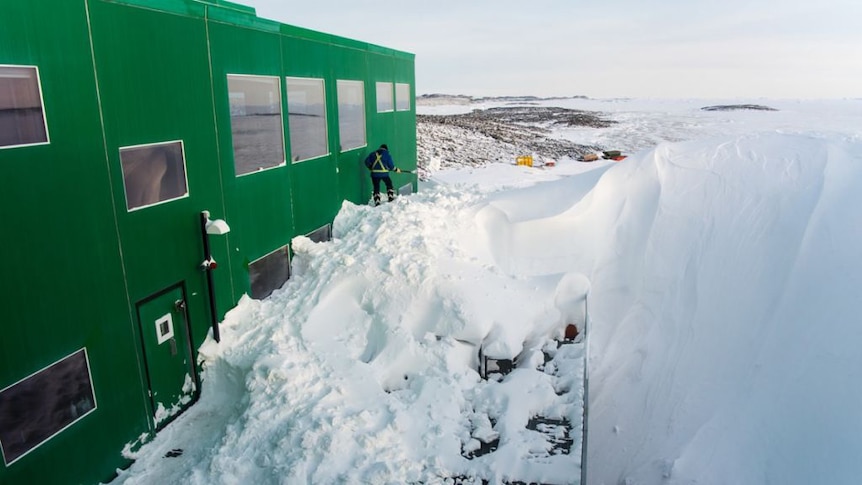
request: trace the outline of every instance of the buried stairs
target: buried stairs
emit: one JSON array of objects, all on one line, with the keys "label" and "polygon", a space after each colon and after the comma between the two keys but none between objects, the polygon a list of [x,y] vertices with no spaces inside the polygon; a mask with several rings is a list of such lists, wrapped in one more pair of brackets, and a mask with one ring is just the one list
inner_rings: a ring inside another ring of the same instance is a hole
[{"label": "buried stairs", "polygon": [[[531,462],[533,467],[540,467],[556,456],[580,453],[580,460],[572,460],[580,465],[573,468],[567,479],[548,481],[534,481],[515,476],[502,478],[502,483],[512,485],[528,484],[541,485],[586,484],[584,475],[586,406],[586,339],[567,331],[565,339],[550,342],[542,348],[543,361],[533,369],[552,376],[555,392],[562,403],[573,403],[581,409],[583,418],[574,423],[567,416],[544,416],[540,414],[532,416],[527,421],[526,430],[538,433],[546,444],[532,449],[524,459]],[[481,459],[498,451],[505,436],[501,436],[496,417],[483,415],[473,427],[470,440],[462,445],[461,455],[469,460]],[[487,358],[480,349],[479,360],[479,374],[491,383],[502,383],[515,368],[524,368],[517,357],[512,360]],[[479,484],[489,484],[489,480],[479,477],[458,476],[448,478],[445,483],[456,485]],[[584,375],[573,376],[560,374],[560,369],[571,369],[573,360],[584,360],[578,367]]]}]

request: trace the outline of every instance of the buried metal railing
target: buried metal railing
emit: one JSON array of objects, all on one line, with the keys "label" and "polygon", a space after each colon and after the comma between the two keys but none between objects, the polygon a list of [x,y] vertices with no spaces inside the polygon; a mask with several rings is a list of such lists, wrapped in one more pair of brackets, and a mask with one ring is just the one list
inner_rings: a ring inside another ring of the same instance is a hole
[{"label": "buried metal railing", "polygon": [[589,323],[588,300],[589,291],[584,297],[584,309],[585,313],[584,322],[584,348],[583,387],[584,391],[583,396],[583,414],[581,452],[581,485],[587,485],[587,449],[588,429],[589,381]]},{"label": "buried metal railing", "polygon": [[[584,312],[582,344],[583,342],[583,402],[581,448],[580,473],[580,484],[587,485],[587,461],[589,401],[589,335],[590,319],[588,303],[589,289],[584,295],[583,308]],[[489,359],[484,353],[481,343],[478,347],[478,372],[483,379],[488,379],[490,372],[500,372],[504,375],[509,373],[517,364],[516,359],[508,360]],[[471,459],[492,452],[497,449],[499,438],[492,444],[483,444],[484,447],[477,452],[471,452],[467,458]],[[575,332],[570,341],[569,330],[567,326],[565,340],[571,342],[580,332],[575,328]],[[546,418],[535,417],[533,421],[537,423]],[[493,369],[489,367],[489,362],[493,360]],[[572,441],[568,441],[568,446],[571,447]],[[572,323],[569,327],[575,327]],[[568,427],[573,423],[569,422]],[[548,358],[546,353],[546,363]]]}]

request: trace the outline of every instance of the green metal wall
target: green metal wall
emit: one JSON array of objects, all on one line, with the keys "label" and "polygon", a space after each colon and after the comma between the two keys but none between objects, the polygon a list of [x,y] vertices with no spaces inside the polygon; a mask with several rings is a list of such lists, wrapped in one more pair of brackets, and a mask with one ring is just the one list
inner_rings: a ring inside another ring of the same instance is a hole
[{"label": "green metal wall", "polygon": [[[290,164],[295,175],[293,180],[294,210],[298,234],[307,234],[332,219],[339,207],[340,198],[336,175],[336,159],[331,155]],[[330,74],[330,55],[332,48],[329,44],[288,36],[282,36],[282,56],[286,70],[285,75],[291,77],[319,78],[325,80],[325,90],[327,102],[328,145],[330,154],[337,153],[337,109],[335,81]]]},{"label": "green metal wall", "polygon": [[91,483],[107,474],[122,462],[119,453],[124,444],[148,429],[142,383],[138,365],[138,349],[127,297],[111,189],[123,181],[112,178],[106,160],[84,2],[29,1],[0,3],[0,64],[38,65],[51,144],[0,149],[0,218],[3,222],[0,303],[4,313],[0,343],[0,390],[84,347],[88,350],[98,409],[9,466],[0,465],[0,484],[48,484]]},{"label": "green metal wall", "polygon": [[[195,346],[202,342],[207,330],[208,314],[204,273],[198,269],[202,256],[199,215],[202,210],[210,210],[214,218],[224,216],[214,123],[206,38],[206,24],[202,18],[172,14],[106,2],[93,2],[90,7],[95,59],[103,110],[109,164],[114,178],[121,182],[114,185],[114,198],[131,302],[135,303],[172,285],[185,282],[189,293],[189,314]],[[188,197],[134,211],[126,211],[119,147],[163,142],[182,139],[185,156]],[[224,272],[216,272],[216,287],[220,292],[218,301],[231,301],[230,280]],[[224,238],[211,238],[216,259],[225,260],[227,253]]]},{"label": "green metal wall", "polygon": [[[219,268],[213,273],[219,319],[249,290],[248,263],[290,242],[292,238],[331,222],[344,199],[363,204],[370,198],[370,181],[362,159],[381,143],[388,143],[399,168],[416,168],[414,91],[409,111],[376,113],[375,82],[408,83],[415,90],[413,55],[257,18],[250,8],[220,0],[207,4],[190,0],[30,0],[0,3],[0,64],[38,66],[50,139],[46,145],[0,149],[0,218],[3,222],[0,305],[7,314],[0,343],[0,390],[80,349],[87,348],[98,409],[8,466],[0,466],[0,483],[91,483],[109,478],[115,469],[128,463],[119,454],[124,445],[155,429],[138,317],[141,303],[175,286],[185,292],[193,348],[204,342],[210,323],[199,222],[200,211],[207,210],[231,224],[230,234],[210,238]],[[285,77],[321,77],[325,83],[329,155],[239,177],[234,175],[227,74],[277,75],[281,83],[285,149],[290,154]],[[136,211],[126,210],[120,147],[172,141],[183,141],[189,196]],[[367,146],[339,153],[336,84],[339,79],[365,81]],[[415,175],[394,174],[396,187],[415,182]]]},{"label": "green metal wall", "polygon": [[[230,248],[230,262],[229,273],[234,281],[234,294],[225,303],[234,304],[249,286],[248,263],[286,244],[295,233],[291,201],[291,173],[287,168],[281,167],[236,177],[234,168],[227,81],[227,74],[261,75],[281,77],[282,70],[277,29],[253,29],[220,22],[211,22],[209,26],[209,39],[211,46],[212,77],[220,159],[219,167],[223,178],[222,182],[227,209],[224,217],[233,228],[226,238]],[[286,113],[284,94],[282,96],[282,113]],[[284,80],[280,79],[281,92],[284,93]]]}]

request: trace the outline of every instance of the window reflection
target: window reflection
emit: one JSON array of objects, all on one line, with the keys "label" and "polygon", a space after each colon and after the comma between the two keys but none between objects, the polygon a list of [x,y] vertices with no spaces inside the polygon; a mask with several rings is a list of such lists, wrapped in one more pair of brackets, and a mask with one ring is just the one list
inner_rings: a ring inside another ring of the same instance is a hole
[{"label": "window reflection", "polygon": [[376,82],[377,112],[386,112],[393,111],[394,107],[393,100],[393,84],[389,82]]},{"label": "window reflection", "polygon": [[274,77],[238,75],[228,75],[228,86],[235,174],[241,175],[285,164],[281,108],[280,78]]},{"label": "window reflection", "polygon": [[322,79],[306,78],[287,78],[287,97],[291,160],[296,162],[329,154],[326,121],[325,98],[324,83]]},{"label": "window reflection", "polygon": [[90,375],[86,350],[82,349],[36,373],[0,391],[0,445],[7,466],[96,409],[96,402]]},{"label": "window reflection", "polygon": [[6,66],[0,65],[0,147],[4,147],[45,143],[49,141],[42,100],[37,67],[15,66]]},{"label": "window reflection", "polygon": [[121,148],[120,155],[128,210],[139,208],[182,197],[187,195],[186,175],[182,141],[164,143]]},{"label": "window reflection", "polygon": [[360,81],[337,80],[337,87],[339,132],[341,152],[366,145],[365,109],[364,88],[364,83]]},{"label": "window reflection", "polygon": [[251,294],[250,296],[255,299],[262,299],[268,296],[275,290],[281,287],[290,278],[290,266],[289,255],[287,245],[250,263],[248,267],[249,271]]},{"label": "window reflection", "polygon": [[401,111],[405,111],[410,110],[410,85],[403,83],[396,83],[395,86],[396,106],[396,110]]}]

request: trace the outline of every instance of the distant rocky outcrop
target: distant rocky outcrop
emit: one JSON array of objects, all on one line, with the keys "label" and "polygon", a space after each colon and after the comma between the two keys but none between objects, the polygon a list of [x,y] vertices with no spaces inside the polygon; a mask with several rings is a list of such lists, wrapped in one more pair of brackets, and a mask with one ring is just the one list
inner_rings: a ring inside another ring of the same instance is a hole
[{"label": "distant rocky outcrop", "polygon": [[777,109],[766,106],[753,104],[735,104],[733,105],[719,105],[703,107],[702,106],[701,110],[706,111],[725,111],[746,110],[769,111],[778,111]]},{"label": "distant rocky outcrop", "polygon": [[617,122],[602,117],[599,113],[556,107],[527,106],[507,107],[474,110],[470,113],[450,115],[417,115],[417,154],[420,177],[426,178],[429,172],[456,166],[482,165],[492,162],[504,162],[513,163],[518,155],[532,154],[542,160],[558,160],[565,157],[575,159],[586,153],[598,151],[599,147],[583,145],[550,136],[552,126],[571,126],[606,127]]},{"label": "distant rocky outcrop", "polygon": [[451,105],[467,105],[473,103],[473,98],[469,96],[463,95],[431,94],[425,94],[416,97],[416,104],[422,106]]},{"label": "distant rocky outcrop", "polygon": [[416,98],[417,105],[437,105],[446,104],[461,105],[474,103],[493,102],[524,103],[530,103],[549,100],[572,99],[590,99],[586,96],[552,97],[522,96],[475,97],[457,94],[455,95],[434,93],[421,95]]}]

